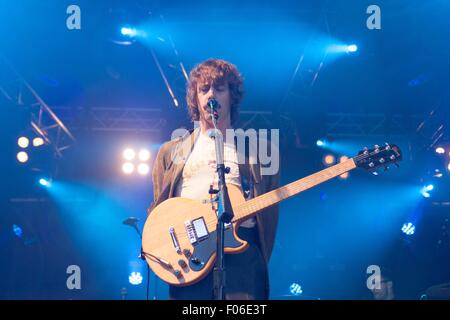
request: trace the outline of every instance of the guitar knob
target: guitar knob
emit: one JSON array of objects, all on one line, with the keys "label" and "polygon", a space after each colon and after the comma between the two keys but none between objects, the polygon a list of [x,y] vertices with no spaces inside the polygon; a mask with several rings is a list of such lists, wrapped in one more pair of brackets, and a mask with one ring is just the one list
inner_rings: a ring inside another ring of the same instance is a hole
[{"label": "guitar knob", "polygon": [[181,258],[178,262],[179,266],[183,269],[187,267],[187,263],[182,259]]},{"label": "guitar knob", "polygon": [[183,249],[183,253],[186,258],[189,258],[191,255],[191,253],[189,249]]}]

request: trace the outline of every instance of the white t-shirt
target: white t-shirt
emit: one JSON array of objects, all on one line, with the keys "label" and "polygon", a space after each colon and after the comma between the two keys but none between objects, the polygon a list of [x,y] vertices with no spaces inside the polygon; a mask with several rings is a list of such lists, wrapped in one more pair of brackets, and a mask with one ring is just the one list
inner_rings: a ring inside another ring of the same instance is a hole
[{"label": "white t-shirt", "polygon": [[[210,138],[207,134],[200,133],[195,143],[194,147],[185,164],[181,177],[176,186],[175,195],[200,201],[209,201],[210,197],[209,192],[209,188],[211,183],[216,190],[218,187],[218,175],[216,169],[216,161],[215,144],[214,139]],[[228,143],[224,140],[224,166],[230,168],[230,172],[224,176],[227,184],[233,184],[241,188],[241,181],[239,171],[238,160],[234,142]],[[241,226],[246,227],[253,227],[256,223],[254,217],[242,222]]]}]

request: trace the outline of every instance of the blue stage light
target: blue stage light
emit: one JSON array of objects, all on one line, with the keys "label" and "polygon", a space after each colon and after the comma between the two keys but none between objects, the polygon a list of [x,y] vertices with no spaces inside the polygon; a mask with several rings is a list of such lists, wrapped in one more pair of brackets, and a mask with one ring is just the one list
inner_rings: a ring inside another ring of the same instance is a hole
[{"label": "blue stage light", "polygon": [[426,198],[429,198],[431,196],[430,193],[423,191],[422,192],[422,196]]},{"label": "blue stage light", "polygon": [[47,179],[43,178],[42,177],[39,181],[39,182],[42,186],[49,187],[51,186],[51,181]]},{"label": "blue stage light", "polygon": [[137,30],[135,28],[127,27],[122,27],[121,30],[121,34],[125,36],[134,37],[137,35]]},{"label": "blue stage light", "polygon": [[292,283],[289,288],[290,293],[293,295],[297,296],[302,294],[303,293],[302,289],[300,285],[296,283]]},{"label": "blue stage light", "polygon": [[316,141],[316,145],[320,147],[326,146],[325,145],[325,141],[324,140],[320,140],[320,139]]},{"label": "blue stage light", "polygon": [[13,231],[16,236],[20,238],[22,237],[23,232],[20,226],[13,224]]},{"label": "blue stage light", "polygon": [[434,189],[434,185],[432,184],[428,184],[430,185],[423,186],[421,189],[421,193],[423,197],[428,198],[431,196],[430,191],[432,191]]},{"label": "blue stage light", "polygon": [[356,52],[358,50],[358,46],[354,44],[350,44],[352,45],[348,45],[347,48],[347,52]]},{"label": "blue stage light", "polygon": [[142,274],[141,276],[140,272],[131,272],[131,274],[129,276],[129,283],[133,285],[138,285],[142,283],[143,279]]},{"label": "blue stage light", "polygon": [[409,222],[404,224],[401,230],[403,230],[401,231],[407,235],[413,235],[415,231],[415,227],[413,223]]}]

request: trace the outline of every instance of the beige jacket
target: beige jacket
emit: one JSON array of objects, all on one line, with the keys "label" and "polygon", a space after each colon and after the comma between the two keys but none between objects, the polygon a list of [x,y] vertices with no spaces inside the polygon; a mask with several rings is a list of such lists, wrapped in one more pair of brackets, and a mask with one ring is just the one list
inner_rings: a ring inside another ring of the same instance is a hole
[{"label": "beige jacket", "polygon": [[[152,209],[162,202],[174,196],[176,186],[182,174],[183,169],[187,159],[201,130],[197,129],[179,138],[170,141],[162,145],[158,153],[154,164],[152,176],[153,180],[154,200],[152,204],[148,210],[148,214],[151,214]],[[276,231],[278,220],[278,206],[276,205],[262,211],[256,215],[256,219],[262,252],[267,264],[271,255],[275,239]],[[245,164],[239,164],[239,173],[249,181],[253,181],[253,193],[255,197],[270,191],[278,187],[279,179],[279,173],[270,176],[266,175],[261,175],[260,164],[250,164],[247,160]]]}]

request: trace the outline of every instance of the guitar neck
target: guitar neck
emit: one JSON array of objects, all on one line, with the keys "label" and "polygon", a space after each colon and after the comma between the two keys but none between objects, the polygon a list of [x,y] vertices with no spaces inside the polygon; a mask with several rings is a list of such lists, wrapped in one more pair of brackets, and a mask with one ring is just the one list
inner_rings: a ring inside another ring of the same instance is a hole
[{"label": "guitar neck", "polygon": [[242,221],[254,215],[258,212],[262,210],[278,203],[288,198],[300,193],[324,182],[356,168],[356,165],[353,159],[349,159],[345,161],[298,180],[274,190],[249,200],[234,208],[234,215],[233,222]]}]

